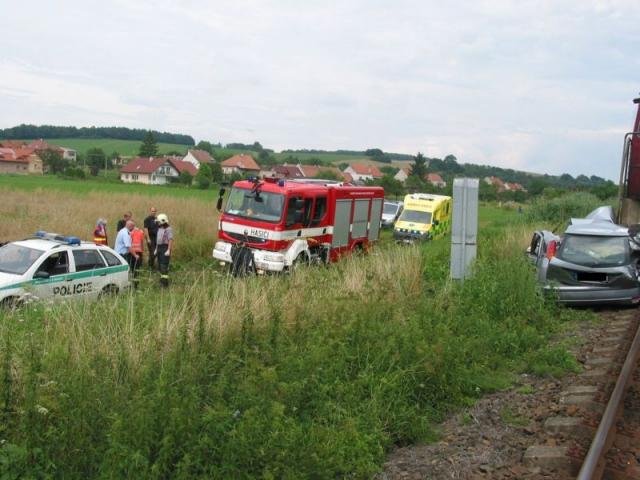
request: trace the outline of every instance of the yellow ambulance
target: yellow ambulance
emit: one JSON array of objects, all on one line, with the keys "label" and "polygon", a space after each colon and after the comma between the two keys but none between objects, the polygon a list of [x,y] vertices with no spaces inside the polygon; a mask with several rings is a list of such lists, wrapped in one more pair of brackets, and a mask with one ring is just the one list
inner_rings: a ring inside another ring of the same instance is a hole
[{"label": "yellow ambulance", "polygon": [[448,196],[422,193],[413,193],[405,196],[404,203],[404,209],[394,226],[394,239],[401,241],[410,243],[416,240],[424,240],[431,239],[445,233],[449,230],[451,221],[452,202],[452,198]]}]

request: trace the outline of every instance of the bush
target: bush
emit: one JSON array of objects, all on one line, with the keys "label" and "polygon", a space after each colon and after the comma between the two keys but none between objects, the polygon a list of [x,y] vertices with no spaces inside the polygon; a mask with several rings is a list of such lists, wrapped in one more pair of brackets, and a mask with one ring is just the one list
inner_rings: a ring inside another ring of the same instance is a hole
[{"label": "bush", "polygon": [[575,217],[577,218],[584,217],[596,208],[603,205],[602,201],[594,195],[586,192],[573,192],[558,197],[550,198],[545,196],[536,198],[532,203],[526,214],[526,219],[531,222],[559,222],[564,223]]},{"label": "bush", "polygon": [[85,171],[82,168],[78,167],[68,166],[70,167],[66,167],[62,175],[63,178],[74,179],[85,179],[86,177]]}]

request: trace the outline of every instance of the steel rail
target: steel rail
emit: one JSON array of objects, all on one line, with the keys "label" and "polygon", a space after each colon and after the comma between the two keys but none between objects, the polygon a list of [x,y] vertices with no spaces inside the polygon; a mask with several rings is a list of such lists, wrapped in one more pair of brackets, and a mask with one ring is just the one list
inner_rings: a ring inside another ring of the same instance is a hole
[{"label": "steel rail", "polygon": [[581,467],[577,480],[597,480],[601,478],[604,468],[603,458],[607,450],[610,446],[609,442],[613,439],[612,434],[615,428],[617,414],[620,406],[624,400],[625,391],[635,369],[640,351],[640,326],[639,326],[613,391],[588,452]]}]

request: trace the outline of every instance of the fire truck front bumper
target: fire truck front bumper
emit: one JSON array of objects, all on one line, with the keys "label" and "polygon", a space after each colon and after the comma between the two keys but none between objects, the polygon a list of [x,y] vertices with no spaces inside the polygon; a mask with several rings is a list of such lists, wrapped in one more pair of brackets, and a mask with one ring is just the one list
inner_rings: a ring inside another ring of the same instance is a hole
[{"label": "fire truck front bumper", "polygon": [[217,241],[214,247],[212,256],[216,259],[226,263],[231,263],[232,261],[231,254],[231,250],[232,244],[227,242],[221,241]]},{"label": "fire truck front bumper", "polygon": [[[282,253],[255,249],[251,249],[253,256],[253,261],[255,268],[259,271],[282,272],[285,267],[285,255]],[[224,263],[232,263],[231,251],[232,247],[232,243],[221,241],[217,241],[213,250],[213,258],[214,258]]]}]

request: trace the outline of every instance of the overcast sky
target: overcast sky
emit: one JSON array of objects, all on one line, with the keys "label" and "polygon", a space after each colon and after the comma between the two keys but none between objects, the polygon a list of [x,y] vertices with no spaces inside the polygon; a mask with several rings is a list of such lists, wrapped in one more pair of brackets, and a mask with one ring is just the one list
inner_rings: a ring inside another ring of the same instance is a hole
[{"label": "overcast sky", "polygon": [[477,1],[472,2],[344,0],[340,1],[169,1],[116,0],[51,2],[0,0],[3,21],[0,42],[0,128],[26,123],[86,126],[126,126],[189,134],[195,138],[224,143],[258,141],[270,148],[364,149],[378,147],[386,151],[442,157],[452,153],[462,162],[480,163],[550,174],[572,173],[617,179],[624,133],[632,129],[636,108],[631,102],[640,92],[640,6],[637,0]]}]

